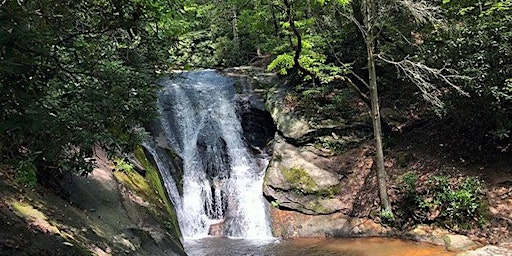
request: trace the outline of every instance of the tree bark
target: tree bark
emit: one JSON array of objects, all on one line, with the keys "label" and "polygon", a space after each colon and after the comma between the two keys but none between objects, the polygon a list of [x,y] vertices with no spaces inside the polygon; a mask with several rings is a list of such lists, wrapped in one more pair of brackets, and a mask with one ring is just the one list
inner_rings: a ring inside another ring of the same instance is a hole
[{"label": "tree bark", "polygon": [[364,20],[366,31],[365,41],[367,50],[369,83],[370,89],[371,113],[374,131],[376,154],[377,175],[380,201],[381,201],[381,212],[390,214],[392,218],[392,212],[391,205],[387,191],[387,174],[384,165],[384,158],[382,140],[382,130],[377,85],[377,80],[375,64],[375,57],[374,53],[375,47],[375,33],[374,28],[377,11],[375,0],[365,0],[365,18]]},{"label": "tree bark", "polygon": [[[318,77],[314,73],[307,69],[303,67],[300,63],[300,58],[302,50],[302,36],[295,23],[295,17],[294,13],[292,9],[292,3],[288,0],[284,0],[285,8],[286,15],[289,22],[290,27],[297,41],[295,48],[294,61],[294,69],[302,72],[304,76],[310,75],[316,85],[318,81]],[[293,48],[293,42],[294,41],[290,40],[291,44]]]},{"label": "tree bark", "polygon": [[240,48],[239,32],[238,25],[237,9],[235,5],[233,3],[232,9],[232,13],[233,17],[232,21],[233,39],[234,46],[235,48],[235,52],[238,53]]}]

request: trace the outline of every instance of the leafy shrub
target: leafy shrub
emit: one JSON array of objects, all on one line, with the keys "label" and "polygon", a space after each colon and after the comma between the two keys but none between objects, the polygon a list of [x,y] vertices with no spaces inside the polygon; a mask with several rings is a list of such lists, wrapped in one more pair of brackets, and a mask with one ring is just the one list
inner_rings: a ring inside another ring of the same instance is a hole
[{"label": "leafy shrub", "polygon": [[426,187],[418,191],[417,188],[417,174],[413,172],[408,172],[402,178],[402,185],[401,187],[404,192],[403,208],[401,211],[405,217],[411,218],[416,222],[434,222],[456,230],[466,230],[475,225],[481,226],[486,223],[486,213],[482,182],[477,178],[469,177],[453,182],[449,176],[435,176],[430,178],[427,182]]},{"label": "leafy shrub", "polygon": [[36,185],[37,181],[36,171],[37,171],[36,167],[33,163],[31,159],[27,159],[19,161],[15,167],[16,175],[16,180],[21,183],[28,186],[29,187],[33,187]]},{"label": "leafy shrub", "polygon": [[429,181],[431,189],[427,191],[427,195],[426,199],[433,199],[430,204],[424,204],[421,206],[428,206],[436,208],[439,210],[439,221],[444,224],[453,228],[468,229],[474,224],[482,225],[485,221],[484,206],[485,206],[482,195],[482,183],[479,179],[471,177],[465,178],[459,185],[451,185],[447,176],[436,176]]}]

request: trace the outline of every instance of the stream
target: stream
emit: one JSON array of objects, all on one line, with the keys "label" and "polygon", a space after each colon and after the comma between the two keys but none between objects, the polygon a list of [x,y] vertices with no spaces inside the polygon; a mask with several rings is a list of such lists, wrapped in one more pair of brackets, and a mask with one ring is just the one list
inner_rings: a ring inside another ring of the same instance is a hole
[{"label": "stream", "polygon": [[208,238],[193,240],[186,240],[184,244],[187,254],[191,256],[303,256],[407,256],[448,256],[456,254],[447,251],[441,246],[436,246],[428,244],[399,239],[387,238],[304,238],[288,240],[257,240],[218,238]]}]

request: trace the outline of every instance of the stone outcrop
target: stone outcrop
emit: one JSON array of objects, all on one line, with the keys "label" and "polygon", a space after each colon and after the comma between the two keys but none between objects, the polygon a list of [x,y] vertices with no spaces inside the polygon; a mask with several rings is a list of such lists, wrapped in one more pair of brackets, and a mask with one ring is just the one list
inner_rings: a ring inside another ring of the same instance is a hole
[{"label": "stone outcrop", "polygon": [[287,238],[306,237],[359,237],[382,236],[390,236],[397,235],[391,228],[383,226],[370,219],[350,217],[340,213],[336,213],[327,215],[306,215],[298,212],[282,210],[277,208],[272,208],[270,212],[273,229],[276,236]]},{"label": "stone outcrop", "polygon": [[340,176],[323,169],[310,162],[308,159],[316,157],[312,152],[303,150],[287,143],[283,138],[277,138],[274,145],[273,152],[273,158],[269,167],[268,166],[264,184],[264,193],[273,203],[282,207],[296,210],[308,214],[328,214],[340,210],[340,205],[339,198],[336,197],[340,190]]},{"label": "stone outcrop", "polygon": [[293,144],[304,144],[308,142],[313,142],[319,139],[328,139],[332,136],[337,142],[342,141],[348,143],[361,142],[370,136],[372,130],[370,121],[365,113],[361,112],[351,115],[350,120],[338,118],[334,120],[327,117],[321,120],[313,120],[306,118],[305,114],[298,113],[291,108],[287,106],[287,102],[286,98],[287,92],[283,87],[275,87],[267,90],[266,104],[266,108],[270,113],[275,123],[280,134]]}]

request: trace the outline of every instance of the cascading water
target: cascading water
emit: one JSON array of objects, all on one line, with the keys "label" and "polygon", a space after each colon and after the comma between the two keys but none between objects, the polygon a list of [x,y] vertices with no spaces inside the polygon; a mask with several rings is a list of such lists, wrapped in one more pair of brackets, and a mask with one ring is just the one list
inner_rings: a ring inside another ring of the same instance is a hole
[{"label": "cascading water", "polygon": [[[242,137],[242,128],[236,113],[233,99],[235,95],[234,82],[213,70],[186,72],[178,78],[161,80],[161,85],[165,87],[159,97],[160,119],[166,138],[173,149],[183,159],[183,191],[182,195],[169,191],[176,208],[183,236],[195,238],[208,236],[210,225],[216,223],[222,227],[222,236],[253,238],[270,238],[271,234],[262,194],[263,169],[257,165],[247,149]],[[166,185],[169,190],[176,189],[176,184]],[[160,168],[165,168],[162,163],[158,163],[158,158],[155,158]],[[146,145],[149,151],[154,154],[150,149],[151,145]],[[163,176],[169,174],[161,170]],[[175,182],[172,178],[165,182]]]}]

